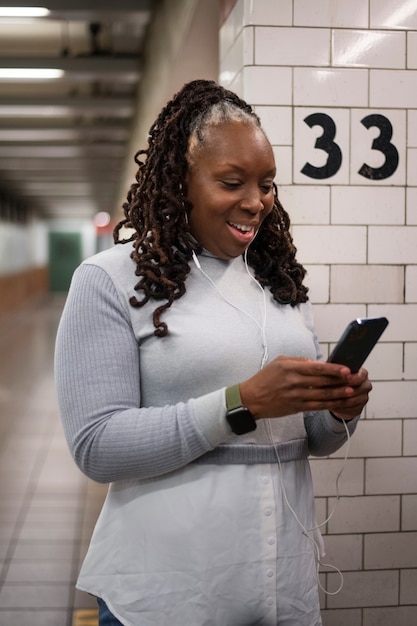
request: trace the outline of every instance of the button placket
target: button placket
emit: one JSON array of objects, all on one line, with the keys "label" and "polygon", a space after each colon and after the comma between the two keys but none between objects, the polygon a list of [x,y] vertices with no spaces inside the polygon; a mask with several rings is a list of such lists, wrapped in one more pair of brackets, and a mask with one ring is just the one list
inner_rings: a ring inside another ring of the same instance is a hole
[{"label": "button placket", "polygon": [[272,470],[270,465],[264,464],[261,469],[260,481],[261,489],[261,521],[262,543],[262,556],[264,580],[265,604],[266,613],[276,614],[276,572],[277,552],[276,529],[276,516],[275,512],[276,508],[274,486],[272,476]]}]

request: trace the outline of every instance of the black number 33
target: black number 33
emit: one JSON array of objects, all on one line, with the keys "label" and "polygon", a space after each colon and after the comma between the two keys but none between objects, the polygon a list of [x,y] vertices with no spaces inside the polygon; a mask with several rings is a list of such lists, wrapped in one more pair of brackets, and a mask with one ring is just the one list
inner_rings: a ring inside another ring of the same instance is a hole
[{"label": "black number 33", "polygon": [[[334,140],[336,133],[336,125],[331,117],[323,113],[315,113],[308,116],[303,120],[310,128],[321,126],[323,130],[322,135],[316,139],[314,148],[322,150],[328,154],[327,162],[322,166],[316,167],[307,162],[300,172],[313,179],[325,179],[334,176],[340,169],[342,162],[342,153],[340,148]],[[372,127],[379,128],[380,135],[373,140],[371,149],[381,152],[385,158],[385,162],[381,167],[375,168],[364,163],[357,173],[370,180],[382,180],[391,176],[397,169],[399,162],[399,156],[397,148],[391,142],[393,131],[390,121],[384,116],[380,114],[372,114],[365,117],[361,122],[368,130]]]}]

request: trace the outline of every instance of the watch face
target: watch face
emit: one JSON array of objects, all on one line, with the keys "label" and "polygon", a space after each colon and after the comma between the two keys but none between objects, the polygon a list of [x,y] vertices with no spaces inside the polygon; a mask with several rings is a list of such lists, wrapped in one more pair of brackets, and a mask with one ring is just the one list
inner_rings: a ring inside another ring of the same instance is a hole
[{"label": "watch face", "polygon": [[250,432],[256,429],[256,423],[252,415],[249,410],[243,407],[237,407],[237,408],[229,410],[226,415],[226,417],[234,433],[240,435]]}]

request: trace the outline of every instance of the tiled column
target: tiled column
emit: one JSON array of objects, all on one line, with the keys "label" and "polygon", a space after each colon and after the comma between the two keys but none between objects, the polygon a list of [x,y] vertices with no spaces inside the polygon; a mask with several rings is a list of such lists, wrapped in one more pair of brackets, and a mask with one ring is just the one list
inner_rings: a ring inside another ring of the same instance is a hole
[{"label": "tiled column", "polygon": [[[327,561],[344,571],[344,587],[338,595],[323,596],[323,619],[325,626],[410,626],[417,623],[417,6],[416,0],[238,0],[220,30],[220,80],[254,105],[274,148],[278,169],[277,181],[281,199],[291,216],[299,260],[307,267],[311,299],[314,304],[317,330],[325,356],[351,318],[386,315],[391,323],[367,363],[374,389],[363,419],[350,445],[349,458],[340,482],[340,501],[326,529]],[[329,459],[312,459],[319,516],[325,518],[335,502],[335,479],[345,455],[345,447]],[[325,573],[322,579],[330,591],[338,587],[337,573]]]}]

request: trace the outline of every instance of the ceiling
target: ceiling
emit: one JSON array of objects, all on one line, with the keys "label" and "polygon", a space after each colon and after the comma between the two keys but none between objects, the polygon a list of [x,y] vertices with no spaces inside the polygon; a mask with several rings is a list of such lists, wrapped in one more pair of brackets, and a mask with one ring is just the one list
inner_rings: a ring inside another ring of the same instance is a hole
[{"label": "ceiling", "polygon": [[[115,212],[121,174],[129,138],[129,131],[134,114],[135,96],[141,76],[141,55],[145,36],[156,0],[43,0],[19,2],[10,1],[5,3],[0,2],[0,11],[7,6],[46,6],[50,12],[46,17],[22,19],[0,17],[0,192],[9,198],[13,198],[44,218],[71,217],[91,218],[99,211]],[[25,69],[60,69],[63,76],[53,79],[22,79],[1,77],[3,70]]]}]

